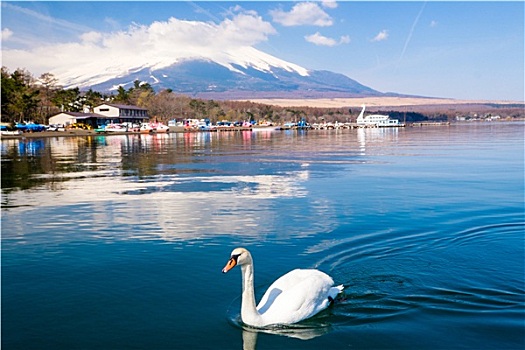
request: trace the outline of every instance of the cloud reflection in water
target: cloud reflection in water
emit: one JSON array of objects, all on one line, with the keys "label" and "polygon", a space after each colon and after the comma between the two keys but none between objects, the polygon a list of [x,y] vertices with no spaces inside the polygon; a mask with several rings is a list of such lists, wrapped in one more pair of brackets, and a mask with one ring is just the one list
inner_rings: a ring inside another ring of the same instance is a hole
[{"label": "cloud reflection in water", "polygon": [[[169,241],[201,239],[224,235],[230,235],[256,242],[269,235],[278,239],[286,239],[293,235],[298,236],[312,235],[329,230],[330,223],[328,211],[332,208],[321,200],[308,200],[308,191],[304,184],[309,178],[309,170],[300,170],[271,175],[239,176],[233,175],[199,176],[158,175],[138,180],[134,177],[113,176],[109,173],[99,173],[94,177],[69,178],[59,191],[50,192],[46,190],[19,191],[11,194],[17,204],[12,210],[22,215],[27,210],[41,210],[64,213],[59,222],[52,220],[45,225],[48,230],[54,225],[63,227],[67,220],[74,227],[79,222],[90,222],[93,237],[107,240],[134,239],[160,239]],[[312,223],[309,229],[299,231],[297,223],[316,217],[325,217],[322,222]],[[285,214],[279,215],[284,201],[291,201]],[[74,215],[66,215],[74,210]],[[300,206],[294,201],[300,201]]]}]

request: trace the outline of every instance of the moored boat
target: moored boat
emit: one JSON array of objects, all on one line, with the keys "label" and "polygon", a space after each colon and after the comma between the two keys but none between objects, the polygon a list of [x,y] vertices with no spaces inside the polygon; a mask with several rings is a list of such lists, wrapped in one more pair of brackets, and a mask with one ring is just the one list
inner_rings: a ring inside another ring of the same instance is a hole
[{"label": "moored boat", "polygon": [[2,128],[1,133],[1,135],[8,136],[14,136],[23,134],[24,133],[20,130],[3,130]]},{"label": "moored boat", "polygon": [[126,131],[131,132],[139,132],[140,130],[140,124],[128,122],[127,122],[120,124],[123,125],[126,129]]},{"label": "moored boat", "polygon": [[141,123],[140,129],[140,133],[152,133],[156,131],[156,130],[151,123]]},{"label": "moored boat", "polygon": [[109,124],[105,125],[104,129],[102,129],[106,132],[126,132],[127,130],[126,126],[122,125],[123,124],[111,123],[113,124]]},{"label": "moored boat", "polygon": [[169,132],[169,127],[166,125],[160,122],[156,123],[151,123],[152,128],[158,133],[165,133]]},{"label": "moored boat", "polygon": [[360,127],[401,127],[406,126],[400,122],[396,119],[392,119],[387,115],[374,114],[370,115],[364,116],[365,109],[365,105],[362,105],[362,110],[357,119],[357,125]]}]

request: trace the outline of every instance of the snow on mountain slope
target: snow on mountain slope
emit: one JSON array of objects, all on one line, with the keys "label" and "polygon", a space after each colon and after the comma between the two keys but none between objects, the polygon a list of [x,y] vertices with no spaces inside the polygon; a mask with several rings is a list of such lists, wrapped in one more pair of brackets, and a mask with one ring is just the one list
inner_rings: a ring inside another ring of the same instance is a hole
[{"label": "snow on mountain slope", "polygon": [[[357,96],[377,96],[381,93],[363,85],[344,75],[327,71],[298,71],[289,66],[276,67],[269,65],[263,67],[261,63],[255,65],[244,62],[222,65],[214,61],[203,59],[186,59],[172,65],[154,70],[147,67],[91,86],[96,91],[113,91],[120,86],[127,88],[131,87],[136,80],[149,83],[155,90],[168,89],[193,96],[219,99],[240,98],[244,96],[275,97],[291,96],[300,97]],[[307,73],[307,75],[302,75],[298,72]]]},{"label": "snow on mountain slope", "polygon": [[[200,33],[208,27],[215,28],[212,24],[177,21],[172,19],[167,23],[155,23],[147,27],[130,28],[128,32],[115,34],[107,38],[87,36],[85,41],[80,45],[72,43],[57,46],[53,73],[66,88],[77,87],[83,90],[91,89],[108,92],[116,90],[119,86],[130,87],[137,80],[151,84],[156,90],[167,89],[196,96],[205,93],[269,93],[286,92],[290,94],[311,94],[315,91],[326,93],[379,95],[379,93],[341,74],[323,71],[311,71],[298,65],[260,51],[251,45],[240,45],[238,39],[235,45],[221,45],[222,38],[216,35],[194,43],[186,37],[179,38],[198,25]],[[176,23],[179,31],[164,28],[172,22]]]},{"label": "snow on mountain slope", "polygon": [[170,50],[164,53],[154,52],[115,57],[111,56],[102,56],[95,61],[82,63],[66,70],[58,68],[56,72],[57,78],[67,87],[74,87],[87,88],[102,84],[108,81],[135,74],[148,69],[152,74],[167,67],[192,60],[203,60],[213,62],[222,66],[233,72],[247,74],[238,67],[246,69],[254,69],[261,72],[270,73],[275,69],[282,70],[302,76],[309,76],[308,70],[298,65],[282,60],[251,47],[240,47],[233,50],[223,51],[208,51],[200,50],[199,54],[185,50],[176,51]]},{"label": "snow on mountain slope", "polygon": [[323,71],[313,71],[263,52],[255,48],[257,44],[267,41],[269,36],[277,33],[276,29],[254,11],[248,11],[236,6],[224,19],[206,22],[179,19],[172,17],[165,21],[155,21],[149,24],[133,24],[122,30],[106,32],[88,31],[68,41],[31,46],[24,49],[3,49],[2,57],[7,67],[24,66],[37,75],[49,72],[55,75],[61,85],[67,88],[78,87],[83,90],[92,89],[103,92],[114,90],[120,86],[129,87],[137,80],[151,84],[156,90],[167,89],[196,96],[205,93],[241,93],[245,94],[268,93],[279,96],[284,92],[291,94],[311,94],[317,91],[326,94],[334,93],[345,94],[380,94],[341,74]]}]

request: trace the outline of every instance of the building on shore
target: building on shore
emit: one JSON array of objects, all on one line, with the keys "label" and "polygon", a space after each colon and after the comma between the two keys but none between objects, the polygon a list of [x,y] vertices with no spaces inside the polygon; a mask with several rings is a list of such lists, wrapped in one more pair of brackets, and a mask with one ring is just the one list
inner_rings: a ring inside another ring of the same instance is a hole
[{"label": "building on shore", "polygon": [[126,122],[139,124],[148,121],[149,117],[146,109],[131,105],[109,104],[103,104],[94,108],[94,113],[70,112],[62,112],[50,117],[49,124],[57,124],[67,126],[75,124],[85,124],[95,128],[101,125]]},{"label": "building on shore", "polygon": [[88,125],[95,128],[99,125],[100,121],[106,117],[102,115],[98,115],[94,113],[70,112],[61,112],[49,118],[49,125],[62,125],[66,127],[75,124],[83,124]]},{"label": "building on shore", "polygon": [[112,122],[117,123],[122,123],[126,122],[135,123],[147,122],[149,119],[149,117],[146,109],[135,106],[130,105],[110,104],[103,104],[94,108],[94,113],[102,115],[106,118]]}]

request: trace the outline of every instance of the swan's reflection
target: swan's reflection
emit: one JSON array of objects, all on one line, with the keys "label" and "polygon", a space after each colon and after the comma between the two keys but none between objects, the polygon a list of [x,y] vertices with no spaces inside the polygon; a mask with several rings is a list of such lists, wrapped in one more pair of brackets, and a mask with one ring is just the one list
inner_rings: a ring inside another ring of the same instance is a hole
[{"label": "swan's reflection", "polygon": [[263,333],[288,337],[303,340],[309,340],[328,333],[331,328],[329,325],[320,325],[313,327],[297,325],[289,326],[282,326],[262,328],[254,328],[244,325],[242,325],[243,350],[254,350],[256,349],[258,334]]},{"label": "swan's reflection", "polygon": [[257,342],[258,332],[254,331],[248,331],[243,329],[242,331],[243,349],[244,350],[255,350]]}]

